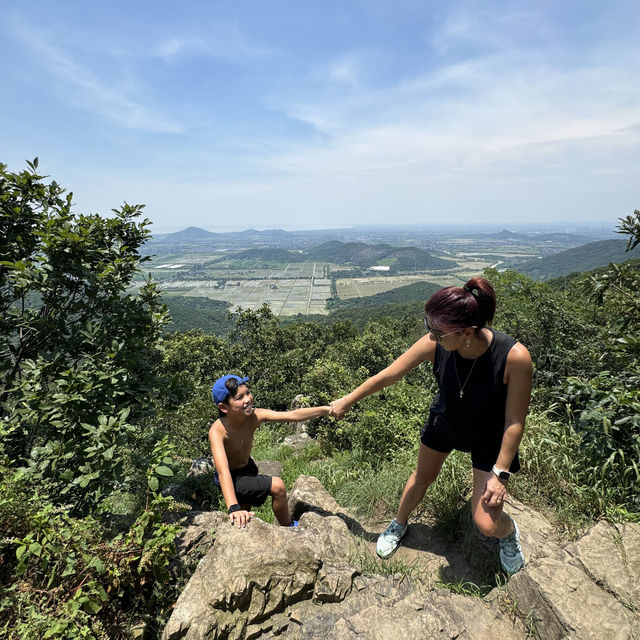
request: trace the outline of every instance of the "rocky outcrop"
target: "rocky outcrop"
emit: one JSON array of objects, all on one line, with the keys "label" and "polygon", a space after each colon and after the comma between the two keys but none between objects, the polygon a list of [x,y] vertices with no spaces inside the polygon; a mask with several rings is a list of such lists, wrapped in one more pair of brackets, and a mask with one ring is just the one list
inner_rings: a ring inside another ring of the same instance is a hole
[{"label": "rocky outcrop", "polygon": [[529,616],[539,635],[546,640],[574,639],[578,640],[631,640],[640,637],[640,525],[632,524],[615,526],[601,521],[579,540],[529,563],[525,570],[511,577],[507,589],[521,614]]},{"label": "rocky outcrop", "polygon": [[[420,523],[413,525],[403,547],[386,564],[376,558],[371,548],[383,526],[362,525],[335,501],[315,478],[301,475],[290,494],[290,508],[301,524],[297,530],[270,525],[254,518],[246,529],[231,528],[226,515],[194,515],[181,540],[183,552],[195,544],[212,544],[183,591],[164,630],[163,640],[235,638],[349,639],[434,638],[441,640],[525,640],[534,632],[541,639],[632,639],[638,628],[637,608],[640,553],[640,525],[613,526],[601,522],[579,541],[563,547],[554,542],[552,528],[544,518],[514,500],[506,508],[518,518],[528,562],[524,570],[509,580],[506,588],[495,588],[485,599],[437,587],[446,575],[464,587],[464,577],[474,575],[474,567],[463,551],[440,539],[435,531]],[[495,547],[468,525],[462,547],[472,544],[474,552],[493,557]],[[386,575],[393,567],[404,568],[402,573]]]}]

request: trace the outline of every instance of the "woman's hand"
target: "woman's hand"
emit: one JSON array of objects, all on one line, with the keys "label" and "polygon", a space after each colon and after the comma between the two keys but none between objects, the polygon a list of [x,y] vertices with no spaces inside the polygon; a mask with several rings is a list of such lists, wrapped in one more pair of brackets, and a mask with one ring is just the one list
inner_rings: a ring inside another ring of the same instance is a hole
[{"label": "woman's hand", "polygon": [[352,405],[345,400],[345,397],[343,397],[330,403],[330,411],[329,415],[333,417],[337,420],[341,420],[344,416],[350,409]]},{"label": "woman's hand", "polygon": [[229,515],[231,524],[240,528],[245,528],[251,519],[256,513],[244,510],[239,510],[233,512]]},{"label": "woman's hand", "polygon": [[507,496],[507,492],[506,483],[503,483],[492,471],[488,472],[484,491],[481,499],[483,503],[490,507],[502,507]]}]

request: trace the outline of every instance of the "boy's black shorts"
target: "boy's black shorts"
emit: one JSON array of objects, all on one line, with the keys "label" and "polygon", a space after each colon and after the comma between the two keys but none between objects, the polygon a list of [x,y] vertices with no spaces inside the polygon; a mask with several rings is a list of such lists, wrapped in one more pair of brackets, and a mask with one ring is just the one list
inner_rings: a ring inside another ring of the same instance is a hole
[{"label": "boy's black shorts", "polygon": [[[447,420],[441,415],[430,413],[429,419],[422,429],[420,441],[427,447],[443,453],[450,453],[453,449],[471,453],[472,467],[485,471],[491,471],[496,462],[502,443],[503,432],[501,428],[493,430],[484,430],[478,434],[470,433],[458,428]],[[515,473],[521,468],[517,452],[508,471]]]},{"label": "boy's black shorts", "polygon": [[[231,474],[238,504],[243,505],[249,504],[254,507],[262,506],[270,494],[272,481],[272,477],[267,475],[260,474],[257,466],[253,458],[250,458],[248,464],[241,468],[231,470]],[[221,487],[217,471],[214,476],[214,481],[217,486]]]}]

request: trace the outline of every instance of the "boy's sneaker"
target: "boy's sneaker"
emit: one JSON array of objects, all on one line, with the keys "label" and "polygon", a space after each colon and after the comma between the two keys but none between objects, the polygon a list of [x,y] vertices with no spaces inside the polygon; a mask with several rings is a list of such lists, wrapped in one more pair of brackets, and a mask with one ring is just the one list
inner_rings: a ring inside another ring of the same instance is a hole
[{"label": "boy's sneaker", "polygon": [[291,521],[290,525],[287,526],[290,528],[297,528],[299,525],[299,521],[294,520],[292,521]]},{"label": "boy's sneaker", "polygon": [[404,526],[400,525],[394,518],[386,529],[379,537],[377,543],[377,553],[381,558],[385,559],[391,556],[397,549],[408,530],[408,524]]},{"label": "boy's sneaker", "polygon": [[519,530],[515,521],[511,517],[514,527],[514,531],[506,537],[499,540],[499,553],[502,566],[508,574],[514,574],[521,570],[525,565],[525,561],[520,542]]}]

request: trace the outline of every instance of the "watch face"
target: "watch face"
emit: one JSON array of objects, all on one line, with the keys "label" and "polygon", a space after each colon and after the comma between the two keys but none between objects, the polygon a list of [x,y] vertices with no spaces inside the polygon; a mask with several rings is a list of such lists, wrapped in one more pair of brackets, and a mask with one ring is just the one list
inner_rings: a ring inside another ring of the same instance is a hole
[{"label": "watch face", "polygon": [[507,480],[509,479],[511,474],[510,473],[505,471],[501,471],[499,475],[499,478],[503,480]]}]

